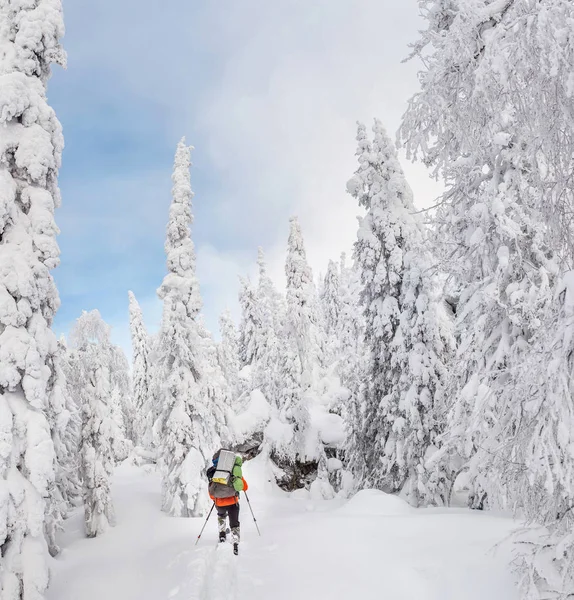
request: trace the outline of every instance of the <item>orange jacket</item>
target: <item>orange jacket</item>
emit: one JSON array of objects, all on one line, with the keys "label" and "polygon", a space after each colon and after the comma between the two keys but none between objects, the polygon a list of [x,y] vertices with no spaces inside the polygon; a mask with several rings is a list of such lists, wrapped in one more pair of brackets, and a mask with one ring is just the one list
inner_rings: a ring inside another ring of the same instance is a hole
[{"label": "orange jacket", "polygon": [[[214,498],[210,493],[210,497],[214,502],[216,506],[229,506],[238,503],[239,499],[239,492],[236,495],[225,498]],[[248,485],[245,479],[242,476],[243,486],[244,486],[242,491],[248,491]]]}]

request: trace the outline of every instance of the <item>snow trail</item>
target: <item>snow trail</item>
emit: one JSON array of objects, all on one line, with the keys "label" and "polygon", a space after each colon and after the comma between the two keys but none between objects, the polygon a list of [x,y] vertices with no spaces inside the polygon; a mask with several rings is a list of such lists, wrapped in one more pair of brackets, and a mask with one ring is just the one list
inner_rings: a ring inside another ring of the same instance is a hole
[{"label": "snow trail", "polygon": [[504,539],[515,523],[508,519],[465,509],[412,509],[401,500],[370,489],[349,500],[315,501],[302,491],[289,497],[269,484],[258,460],[246,464],[245,475],[250,484],[250,498],[263,535],[259,538],[246,502],[241,505],[242,538],[239,556],[234,556],[231,543],[218,544],[216,520],[212,516],[197,547],[193,546],[204,520],[170,518],[160,512],[160,484],[158,475],[145,469],[123,466],[116,473],[113,490],[119,524],[102,537],[91,540],[83,538],[81,513],[69,520],[62,538],[63,554],[52,563],[53,582],[46,600],[243,600],[348,600],[352,598],[406,600],[519,600],[508,565],[510,553],[504,544],[495,550],[495,545]]}]

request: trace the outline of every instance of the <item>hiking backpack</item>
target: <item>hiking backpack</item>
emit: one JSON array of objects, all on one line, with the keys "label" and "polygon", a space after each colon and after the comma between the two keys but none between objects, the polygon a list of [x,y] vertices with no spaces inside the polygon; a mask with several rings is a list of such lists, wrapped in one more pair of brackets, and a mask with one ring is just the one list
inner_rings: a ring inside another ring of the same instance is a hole
[{"label": "hiking backpack", "polygon": [[[221,449],[216,469],[209,482],[208,489],[210,495],[214,498],[228,498],[236,495],[236,491],[233,485],[233,481],[236,476],[233,472],[236,464],[236,456],[233,452]],[[240,462],[238,466],[240,467]]]}]

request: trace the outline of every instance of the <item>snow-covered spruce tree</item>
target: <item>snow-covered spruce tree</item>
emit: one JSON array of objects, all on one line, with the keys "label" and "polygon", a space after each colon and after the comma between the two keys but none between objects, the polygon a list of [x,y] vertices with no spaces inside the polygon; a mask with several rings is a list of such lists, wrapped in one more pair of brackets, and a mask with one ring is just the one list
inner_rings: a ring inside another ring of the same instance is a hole
[{"label": "snow-covered spruce tree", "polygon": [[286,265],[287,290],[285,322],[280,341],[281,355],[278,368],[279,412],[281,421],[291,429],[290,439],[275,443],[271,456],[286,474],[282,483],[285,487],[294,488],[309,484],[317,478],[317,485],[325,485],[325,491],[330,494],[328,487],[325,449],[317,429],[312,426],[310,413],[313,404],[318,402],[321,379],[324,373],[324,340],[317,295],[310,267],[307,262],[302,234],[297,218],[291,218]]},{"label": "snow-covered spruce tree", "polygon": [[261,316],[256,294],[256,290],[249,279],[240,278],[240,283],[239,302],[241,309],[241,317],[239,335],[239,349],[241,365],[243,368],[247,366],[252,368],[262,355],[264,345],[261,336]]},{"label": "snow-covered spruce tree", "polygon": [[[236,441],[228,426],[230,415],[233,411],[231,390],[219,361],[218,352],[218,347],[211,333],[206,327],[201,315],[198,321],[200,338],[202,342],[201,354],[204,358],[201,369],[203,375],[201,379],[201,395],[211,408],[214,419],[214,425],[211,433],[212,437],[218,440],[223,447],[228,447]],[[208,465],[213,453],[208,456]]]},{"label": "snow-covered spruce tree", "polygon": [[[472,504],[480,505],[486,496],[489,504],[507,502],[546,525],[551,535],[562,527],[559,494],[558,468],[547,471],[545,506],[536,490],[540,478],[529,479],[531,466],[555,461],[563,441],[557,432],[542,437],[530,421],[527,400],[511,387],[517,383],[516,375],[542,341],[553,294],[560,280],[556,272],[572,267],[573,137],[567,133],[572,129],[572,64],[574,60],[573,27],[574,5],[556,0],[529,2],[471,0],[463,4],[420,2],[428,25],[413,53],[424,55],[421,92],[412,99],[400,133],[412,158],[421,157],[448,185],[437,215],[438,239],[444,240],[444,265],[462,290],[457,309],[460,346],[453,392],[458,400],[450,420],[450,450],[468,465]],[[567,570],[572,560],[563,553],[565,546],[548,537],[547,555],[554,553],[554,567],[565,575],[562,581],[542,575],[528,579],[539,587],[528,586],[527,598],[565,598],[574,592]],[[496,458],[501,449],[518,454],[517,443],[532,433],[520,469],[503,468]],[[538,369],[528,373],[533,390],[540,390]],[[512,422],[517,428],[508,439],[508,425]],[[571,404],[571,394],[564,393],[561,401]],[[536,570],[537,557],[530,562],[531,574]],[[569,408],[553,408],[556,414]]]},{"label": "snow-covered spruce tree", "polygon": [[220,316],[219,320],[220,330],[220,342],[217,347],[218,362],[227,382],[231,398],[231,405],[235,406],[239,397],[243,391],[241,381],[239,377],[240,366],[239,351],[239,341],[237,329],[229,310],[225,310]]},{"label": "snow-covered spruce tree", "polygon": [[[319,351],[316,330],[318,320],[315,288],[311,269],[307,262],[302,233],[297,217],[290,220],[290,231],[285,269],[287,281],[287,293],[286,298],[287,308],[284,339],[286,359],[284,369],[287,381],[293,380],[294,386],[284,386],[288,392],[281,407],[282,412],[292,426],[295,433],[291,459],[307,462],[307,448],[306,437],[309,426],[308,392],[311,388],[319,360]],[[294,351],[298,360],[291,357]],[[292,370],[299,369],[298,373]]]},{"label": "snow-covered spruce tree", "polygon": [[302,385],[304,389],[309,389],[320,375],[320,371],[324,364],[324,345],[318,300],[311,269],[307,261],[302,232],[297,218],[293,217],[290,221],[290,231],[285,269],[287,281],[287,314],[285,322],[287,331],[295,342],[302,369]]},{"label": "snow-covered spruce tree", "polygon": [[56,542],[56,535],[62,522],[81,496],[81,484],[79,476],[80,463],[78,459],[81,430],[81,418],[80,409],[72,397],[71,389],[66,376],[66,371],[68,364],[67,348],[63,342],[58,342],[57,351],[52,357],[50,365],[52,376],[50,384],[51,394],[48,414],[58,467],[56,474],[55,485],[51,489],[51,493],[48,501],[46,515],[46,534],[51,555],[59,554],[59,549]]},{"label": "snow-covered spruce tree", "polygon": [[362,436],[364,387],[367,381],[366,373],[370,367],[365,346],[365,321],[360,302],[361,289],[360,274],[355,265],[348,267],[346,263],[346,255],[342,253],[339,270],[339,311],[336,329],[337,333],[337,370],[342,392],[332,410],[341,416],[345,426],[346,438],[345,442],[336,454],[336,458],[340,458],[345,465],[345,471],[333,473],[335,489],[345,489],[349,494],[357,483],[350,475],[349,462],[350,457],[360,458],[352,449],[360,445]]},{"label": "snow-covered spruce tree", "polygon": [[277,290],[271,278],[268,273],[264,250],[259,246],[257,262],[259,273],[257,296],[262,307],[262,319],[265,325],[276,335],[283,325],[285,317],[285,302],[283,296]]},{"label": "snow-covered spruce tree", "polygon": [[277,290],[268,273],[263,248],[258,248],[258,257],[259,278],[256,294],[260,330],[258,336],[261,349],[260,356],[254,374],[254,385],[262,391],[269,403],[278,408],[280,395],[278,370],[281,359],[281,333],[284,327],[285,313],[284,299]]},{"label": "snow-covered spruce tree", "polygon": [[82,415],[82,425],[80,447],[81,477],[83,485],[86,536],[93,537],[100,535],[116,522],[110,488],[110,480],[117,457],[127,456],[125,439],[121,423],[114,418],[112,403],[114,389],[117,385],[116,378],[114,348],[110,341],[110,328],[102,319],[98,311],[84,312],[76,322],[70,334],[70,386],[81,407]]},{"label": "snow-covered spruce tree", "polygon": [[365,405],[362,422],[358,423],[362,435],[358,446],[351,449],[351,463],[359,467],[357,474],[364,484],[393,492],[403,491],[412,504],[435,502],[444,494],[444,481],[438,482],[427,473],[426,459],[443,429],[444,405],[445,365],[452,343],[448,322],[439,305],[431,276],[431,262],[425,250],[425,230],[415,215],[412,193],[406,181],[394,147],[380,122],[376,120],[373,127],[374,139],[372,143],[368,140],[364,125],[359,125],[357,134],[359,169],[347,185],[348,190],[367,210],[358,233],[355,254],[363,283],[362,300],[366,321],[366,341],[369,352],[370,367],[366,372]]},{"label": "snow-covered spruce tree", "polygon": [[277,407],[279,403],[278,376],[278,367],[281,352],[279,339],[280,331],[283,326],[284,312],[283,299],[276,289],[268,274],[263,251],[259,247],[258,256],[259,278],[257,287],[253,286],[249,280],[241,279],[241,285],[239,300],[242,312],[240,327],[240,353],[243,366],[249,368],[251,389],[259,389],[265,396],[269,402]]},{"label": "snow-covered spruce tree", "polygon": [[327,342],[327,346],[326,353],[327,357],[326,361],[330,363],[338,358],[340,345],[339,328],[341,307],[339,273],[339,269],[335,262],[330,259],[320,294],[320,303],[323,314],[323,320]]},{"label": "snow-covered spruce tree", "polygon": [[119,426],[125,439],[125,446],[120,455],[116,456],[116,460],[120,461],[125,459],[130,447],[133,448],[135,437],[135,412],[133,404],[131,379],[129,369],[129,362],[122,348],[115,345],[111,345],[110,350],[110,355],[112,378],[111,398],[112,416]]},{"label": "snow-covered spruce tree", "polygon": [[149,389],[150,388],[151,366],[149,362],[149,340],[140,306],[134,294],[130,290],[129,294],[129,303],[130,325],[133,355],[132,364],[133,400],[135,416],[134,423],[134,442],[149,450],[153,445],[152,440],[153,414]]},{"label": "snow-covered spruce tree", "polygon": [[177,148],[173,176],[172,201],[165,245],[168,272],[158,292],[163,302],[163,316],[157,353],[159,393],[161,412],[155,428],[159,446],[158,460],[163,480],[163,510],[173,516],[200,516],[206,507],[207,495],[203,473],[213,452],[221,444],[216,428],[225,418],[218,396],[209,392],[209,382],[204,382],[206,365],[205,346],[201,324],[198,319],[201,308],[201,300],[196,273],[195,251],[190,232],[193,219],[191,208],[192,193],[190,181],[190,149],[182,139]]},{"label": "snow-covered spruce tree", "polygon": [[340,263],[339,286],[339,311],[337,323],[337,330],[339,354],[339,366],[338,370],[342,385],[349,391],[349,397],[346,405],[341,406],[341,413],[347,423],[350,417],[348,412],[355,402],[355,400],[361,396],[360,389],[365,379],[363,373],[365,366],[365,319],[360,306],[361,290],[362,289],[359,270],[355,265],[348,267],[346,263],[346,257],[343,253]]},{"label": "snow-covered spruce tree", "polygon": [[330,335],[336,332],[339,324],[340,309],[339,280],[340,276],[338,267],[334,261],[330,260],[328,264],[327,272],[324,279],[320,297],[324,314],[325,331]]},{"label": "snow-covered spruce tree", "polygon": [[52,64],[64,65],[66,58],[59,41],[64,31],[61,6],[59,0],[37,0],[32,2],[0,3],[0,90],[0,294],[0,483],[0,596],[3,600],[42,599],[49,580],[44,533],[47,524],[50,538],[55,513],[52,505],[59,468],[51,432],[54,423],[50,421],[58,409],[50,404],[58,401],[51,388],[56,382],[52,367],[53,358],[57,351],[57,342],[50,328],[60,300],[49,270],[57,266],[59,259],[54,211],[61,201],[57,181],[63,145],[61,126],[46,99],[46,85],[50,77]]}]

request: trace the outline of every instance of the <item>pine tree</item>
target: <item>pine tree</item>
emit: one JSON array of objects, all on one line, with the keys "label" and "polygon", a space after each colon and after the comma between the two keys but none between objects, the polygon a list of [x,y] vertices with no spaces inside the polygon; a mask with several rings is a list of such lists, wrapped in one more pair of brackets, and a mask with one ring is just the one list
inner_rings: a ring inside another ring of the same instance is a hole
[{"label": "pine tree", "polygon": [[373,126],[374,142],[368,140],[364,125],[359,125],[357,134],[359,169],[348,184],[348,190],[367,210],[359,231],[355,251],[363,284],[362,303],[365,313],[367,343],[370,355],[370,363],[365,390],[365,410],[359,426],[365,433],[358,447],[352,449],[358,456],[353,462],[358,466],[363,456],[366,462],[358,470],[359,477],[369,485],[393,492],[404,490],[412,504],[431,501],[445,492],[439,482],[431,481],[425,465],[427,453],[433,447],[442,429],[440,417],[445,412],[443,395],[446,376],[445,363],[452,342],[447,322],[441,323],[441,313],[429,275],[431,262],[424,250],[425,233],[422,225],[414,215],[412,193],[405,179],[394,146],[378,120]]},{"label": "pine tree", "polygon": [[81,474],[83,485],[86,535],[91,538],[105,533],[110,525],[115,525],[114,507],[111,496],[110,481],[117,457],[127,457],[126,442],[122,427],[121,416],[114,415],[113,398],[114,391],[122,374],[117,372],[114,348],[110,340],[110,328],[102,319],[98,311],[94,309],[91,313],[84,312],[76,322],[70,334],[71,358],[71,373],[70,384],[74,394],[78,398],[82,411],[82,424],[80,449]]},{"label": "pine tree", "polygon": [[203,473],[213,452],[220,444],[217,427],[226,420],[218,393],[214,394],[206,372],[209,367],[203,325],[197,320],[202,306],[196,272],[194,246],[189,232],[193,220],[191,209],[192,194],[190,180],[190,150],[182,139],[177,148],[173,176],[173,198],[171,206],[165,246],[168,272],[158,293],[164,304],[163,316],[158,347],[158,376],[161,411],[156,428],[159,446],[159,461],[163,482],[163,510],[174,516],[199,516],[205,510],[207,496]]},{"label": "pine tree", "polygon": [[135,418],[135,442],[148,449],[152,448],[153,409],[151,402],[150,389],[151,366],[149,362],[149,338],[143,320],[142,312],[134,293],[129,291],[129,302],[130,325],[133,355],[132,364],[133,395]]},{"label": "pine tree", "polygon": [[46,86],[50,77],[52,64],[65,65],[65,54],[59,43],[64,31],[61,5],[58,0],[37,0],[33,2],[3,3],[0,7],[0,44],[0,86],[2,90],[0,121],[2,132],[0,171],[0,434],[3,443],[0,452],[0,596],[3,600],[42,599],[49,580],[44,531],[50,539],[54,517],[54,488],[59,477],[58,455],[51,434],[57,399],[52,386],[56,385],[57,374],[52,370],[54,357],[57,353],[57,341],[50,328],[59,303],[57,290],[50,272],[58,264],[59,256],[53,210],[61,204],[57,180],[63,145],[62,127],[46,99]]}]

